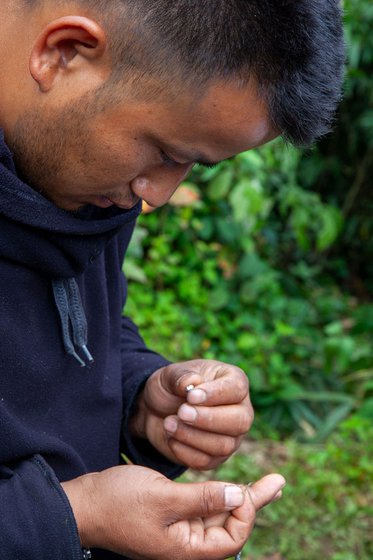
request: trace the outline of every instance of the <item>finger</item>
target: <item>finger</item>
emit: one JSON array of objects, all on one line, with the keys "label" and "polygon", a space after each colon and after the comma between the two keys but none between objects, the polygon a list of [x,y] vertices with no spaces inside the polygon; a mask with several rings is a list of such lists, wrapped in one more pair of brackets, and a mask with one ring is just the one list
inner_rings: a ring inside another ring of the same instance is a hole
[{"label": "finger", "polygon": [[211,527],[224,527],[224,526],[227,521],[229,517],[234,512],[225,512],[219,514],[213,515],[209,517],[205,517],[203,520],[204,524],[204,530],[206,530],[210,528]]},{"label": "finger", "polygon": [[241,441],[241,437],[234,437],[201,430],[192,426],[189,426],[179,420],[177,416],[169,416],[164,421],[164,427],[167,433],[174,439],[194,449],[200,450],[211,456],[229,456],[237,450]]},{"label": "finger", "polygon": [[[170,525],[167,529],[167,541],[176,541],[178,545],[175,550],[171,553],[170,557],[187,558],[190,560],[216,560],[226,558],[232,556],[239,549],[236,543],[232,543],[232,540],[230,536],[220,523],[210,526],[206,526],[206,518],[195,518],[188,521],[180,522]],[[188,535],[184,547],[180,541],[180,537],[183,533]],[[225,516],[230,514],[221,514]]]},{"label": "finger", "polygon": [[235,437],[246,433],[249,429],[253,421],[253,411],[249,401],[246,397],[242,403],[233,405],[217,406],[212,407],[204,406],[192,406],[183,402],[177,413],[178,419],[189,425],[193,425],[193,427],[210,432],[223,434]]},{"label": "finger", "polygon": [[214,468],[224,462],[228,458],[225,456],[215,456],[213,457],[201,450],[195,449],[171,438],[168,442],[168,446],[175,457],[177,462],[195,470],[209,470]]},{"label": "finger", "polygon": [[164,383],[165,372],[168,368],[166,367],[155,372],[148,380],[145,386],[143,394],[145,403],[148,409],[152,410],[157,414],[161,413],[165,415],[174,414],[177,409],[185,400],[185,396],[182,398],[170,393]]},{"label": "finger", "polygon": [[[233,404],[241,402],[244,398],[248,396],[249,390],[248,378],[242,370],[236,367],[225,364],[221,364],[215,367],[215,375],[214,379],[199,384],[195,384],[195,388],[187,394],[187,399],[190,404],[202,404],[212,406],[227,404]],[[191,385],[194,382],[190,381]]]},{"label": "finger", "polygon": [[188,532],[188,544],[182,548],[183,554],[182,556],[191,560],[216,560],[230,557],[238,553],[241,549],[247,538],[248,531],[246,526],[241,539],[234,541],[232,537],[222,524],[227,514],[221,514],[225,517],[217,516],[213,516],[217,524],[206,522],[206,518],[199,518],[191,520],[188,522],[180,522],[173,524],[168,527],[167,539],[170,541],[177,540],[180,544],[180,535],[184,532]]},{"label": "finger", "polygon": [[230,511],[243,505],[245,501],[245,494],[243,489],[239,486],[222,482],[210,481],[201,483],[169,483],[167,490],[169,493],[169,497],[175,517],[175,521],[196,517],[206,517]]},{"label": "finger", "polygon": [[194,361],[176,364],[172,364],[163,369],[161,379],[163,389],[168,393],[179,397],[185,400],[187,395],[187,387],[192,386],[199,386],[203,381],[203,377],[198,373],[199,369],[196,365]]},{"label": "finger", "polygon": [[241,542],[242,545],[246,541],[254,526],[257,512],[256,507],[252,499],[252,496],[248,490],[251,483],[248,485],[242,486],[245,494],[245,499],[243,505],[232,511],[225,521],[224,527],[235,542]]},{"label": "finger", "polygon": [[201,383],[201,377],[197,374],[192,373],[186,362],[185,368],[183,364],[172,364],[159,369],[150,377],[145,386],[143,394],[145,403],[149,409],[154,411],[157,414],[167,415],[174,414],[180,405],[185,402],[187,393],[186,388],[190,383],[197,384]]}]

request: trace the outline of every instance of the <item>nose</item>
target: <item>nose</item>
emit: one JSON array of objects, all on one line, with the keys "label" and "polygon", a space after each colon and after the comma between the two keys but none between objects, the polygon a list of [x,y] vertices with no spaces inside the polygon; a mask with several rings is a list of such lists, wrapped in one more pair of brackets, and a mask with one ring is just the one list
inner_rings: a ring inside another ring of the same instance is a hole
[{"label": "nose", "polygon": [[166,204],[182,181],[183,181],[194,165],[189,163],[187,164],[178,164],[176,169],[168,169],[163,166],[155,168],[152,171],[137,177],[131,182],[131,188],[134,193],[146,202],[153,207],[158,207]]}]

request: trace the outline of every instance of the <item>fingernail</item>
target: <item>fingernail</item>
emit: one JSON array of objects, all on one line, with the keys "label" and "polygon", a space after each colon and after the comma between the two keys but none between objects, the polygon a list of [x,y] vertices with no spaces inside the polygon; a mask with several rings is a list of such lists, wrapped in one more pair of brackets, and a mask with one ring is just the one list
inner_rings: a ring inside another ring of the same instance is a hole
[{"label": "fingernail", "polygon": [[192,404],[200,404],[204,402],[206,400],[207,396],[205,392],[201,389],[192,389],[188,394],[188,401]]},{"label": "fingernail", "polygon": [[167,432],[171,433],[175,433],[176,432],[178,427],[178,423],[176,419],[172,417],[167,417],[164,421],[164,428]]},{"label": "fingernail", "polygon": [[178,417],[182,420],[186,422],[194,422],[197,416],[197,412],[193,407],[186,405],[188,404],[183,404],[180,408],[178,412]]},{"label": "fingernail", "polygon": [[244,502],[244,496],[242,491],[239,487],[235,486],[228,486],[226,487],[225,488],[225,505],[228,507],[237,507],[241,506]]}]

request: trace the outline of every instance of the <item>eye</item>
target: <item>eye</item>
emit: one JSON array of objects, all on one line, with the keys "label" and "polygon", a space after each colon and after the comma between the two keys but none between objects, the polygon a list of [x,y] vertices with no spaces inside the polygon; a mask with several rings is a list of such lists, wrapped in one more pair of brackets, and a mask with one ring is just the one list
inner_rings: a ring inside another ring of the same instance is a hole
[{"label": "eye", "polygon": [[174,160],[170,157],[162,150],[160,150],[160,154],[163,162],[166,166],[171,168],[174,167],[181,165],[183,165],[181,163]]}]

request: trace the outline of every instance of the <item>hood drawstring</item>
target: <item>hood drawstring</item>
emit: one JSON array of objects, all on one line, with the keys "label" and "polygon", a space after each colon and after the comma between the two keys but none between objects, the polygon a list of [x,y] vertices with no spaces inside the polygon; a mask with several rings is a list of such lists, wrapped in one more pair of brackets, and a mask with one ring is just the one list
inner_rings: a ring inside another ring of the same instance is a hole
[{"label": "hood drawstring", "polygon": [[[87,321],[83,307],[80,293],[78,285],[74,278],[68,279],[58,279],[52,281],[53,291],[56,304],[60,316],[64,346],[66,352],[74,357],[83,368],[88,364],[77,354],[75,346],[81,350],[90,365],[94,360],[87,347]],[[71,331],[73,336],[73,342],[71,338]]]}]

